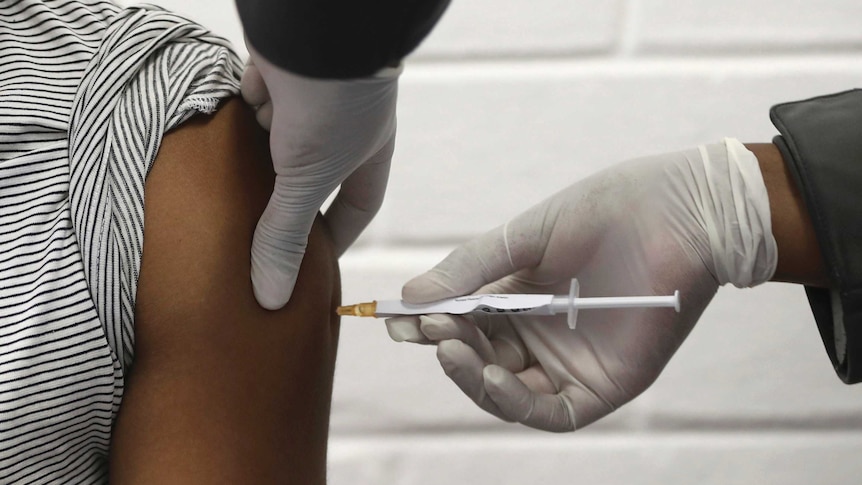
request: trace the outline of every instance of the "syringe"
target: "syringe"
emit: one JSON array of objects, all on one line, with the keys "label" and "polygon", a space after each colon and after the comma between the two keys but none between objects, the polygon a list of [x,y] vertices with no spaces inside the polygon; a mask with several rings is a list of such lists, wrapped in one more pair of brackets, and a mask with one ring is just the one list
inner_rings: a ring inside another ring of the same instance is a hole
[{"label": "syringe", "polygon": [[548,316],[566,313],[569,328],[575,329],[578,310],[583,309],[665,307],[671,307],[680,312],[680,299],[678,289],[673,295],[663,296],[597,297],[580,298],[578,281],[573,278],[568,295],[530,294],[493,294],[471,295],[442,300],[425,304],[412,304],[399,300],[385,300],[338,307],[337,314],[343,316],[372,317],[382,318],[439,313],[450,314],[467,314],[474,313],[497,314],[520,314]]}]

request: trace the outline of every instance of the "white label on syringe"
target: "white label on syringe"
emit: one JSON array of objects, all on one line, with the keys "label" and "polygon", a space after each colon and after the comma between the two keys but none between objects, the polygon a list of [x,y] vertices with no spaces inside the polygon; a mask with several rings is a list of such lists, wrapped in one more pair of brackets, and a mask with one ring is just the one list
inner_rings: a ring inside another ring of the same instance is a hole
[{"label": "white label on syringe", "polygon": [[536,314],[552,314],[550,308],[553,296],[541,294],[534,295],[528,294],[517,295],[505,294],[487,294],[483,295],[470,295],[424,304],[411,304],[398,300],[377,301],[376,315],[380,317],[403,315],[416,315],[437,313],[452,314],[465,314],[479,312],[498,314],[511,313]]}]

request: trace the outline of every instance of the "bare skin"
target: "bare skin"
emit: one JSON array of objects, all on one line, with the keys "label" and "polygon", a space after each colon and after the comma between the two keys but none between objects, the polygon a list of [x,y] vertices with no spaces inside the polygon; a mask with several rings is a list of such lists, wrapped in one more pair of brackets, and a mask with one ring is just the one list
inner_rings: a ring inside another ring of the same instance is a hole
[{"label": "bare skin", "polygon": [[266,132],[261,131],[250,109],[238,100],[230,100],[213,116],[199,116],[165,136],[145,188],[145,241],[136,303],[135,359],[113,434],[110,458],[111,484],[325,484],[327,434],[339,321],[333,310],[340,301],[339,273],[330,238],[320,218],[315,224],[290,304],[275,312],[260,308],[251,291],[249,254],[254,228],[268,200],[274,182]]},{"label": "bare skin", "polygon": [[829,287],[825,268],[809,214],[799,191],[778,149],[774,144],[749,144],[745,146],[754,153],[759,163],[769,198],[773,234],[778,248],[778,259],[776,271],[772,279],[774,281],[797,283],[821,287]]}]

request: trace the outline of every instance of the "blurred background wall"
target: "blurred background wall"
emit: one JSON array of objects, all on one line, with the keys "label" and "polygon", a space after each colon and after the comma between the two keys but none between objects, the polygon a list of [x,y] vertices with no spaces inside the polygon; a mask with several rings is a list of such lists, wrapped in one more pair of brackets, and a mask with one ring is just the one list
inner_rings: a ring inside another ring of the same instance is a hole
[{"label": "blurred background wall", "polygon": [[[455,0],[437,28],[408,62],[401,82],[398,141],[386,203],[373,225],[341,261],[345,303],[398,297],[404,281],[430,267],[457,244],[506,220],[572,182],[626,158],[686,148],[732,135],[744,141],[769,141],[776,132],[767,118],[770,105],[859,86],[862,75],[862,3],[857,0],[688,0]],[[610,417],[576,434],[551,435],[500,422],[478,410],[443,374],[431,348],[389,341],[382,321],[344,319],[335,382],[330,453],[330,481],[333,485],[542,484],[856,484],[862,474],[862,386],[844,386],[833,373],[800,286],[769,284],[750,290],[723,288],[693,332],[653,387]],[[242,36],[232,0],[160,0],[155,3],[185,14],[232,39],[245,56]]]}]

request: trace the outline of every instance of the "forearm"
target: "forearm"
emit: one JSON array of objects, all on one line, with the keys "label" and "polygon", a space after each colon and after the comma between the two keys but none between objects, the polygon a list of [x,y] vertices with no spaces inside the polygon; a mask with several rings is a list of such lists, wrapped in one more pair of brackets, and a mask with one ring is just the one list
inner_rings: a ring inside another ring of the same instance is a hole
[{"label": "forearm", "polygon": [[768,193],[769,199],[773,234],[778,248],[778,263],[772,281],[789,282],[821,287],[829,286],[821,253],[809,215],[803,199],[777,147],[771,143],[745,145],[757,157]]}]

